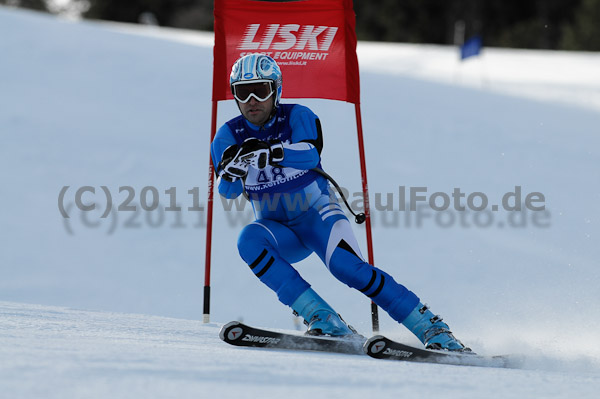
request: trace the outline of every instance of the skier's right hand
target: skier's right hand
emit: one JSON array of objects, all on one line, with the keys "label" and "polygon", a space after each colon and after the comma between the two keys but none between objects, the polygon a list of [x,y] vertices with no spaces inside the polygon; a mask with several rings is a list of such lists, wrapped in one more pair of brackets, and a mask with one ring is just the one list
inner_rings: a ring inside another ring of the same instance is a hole
[{"label": "skier's right hand", "polygon": [[249,166],[255,167],[259,169],[263,169],[272,161],[281,161],[283,158],[283,147],[280,142],[271,144],[255,138],[248,138],[239,146],[235,144],[226,148],[222,155],[222,159],[217,168],[217,175],[230,181],[234,181],[238,178],[242,178],[247,175]]},{"label": "skier's right hand", "polygon": [[218,176],[229,181],[233,181],[245,177],[248,171],[248,163],[244,162],[239,157],[241,150],[237,143],[226,148],[218,165],[216,172]]}]

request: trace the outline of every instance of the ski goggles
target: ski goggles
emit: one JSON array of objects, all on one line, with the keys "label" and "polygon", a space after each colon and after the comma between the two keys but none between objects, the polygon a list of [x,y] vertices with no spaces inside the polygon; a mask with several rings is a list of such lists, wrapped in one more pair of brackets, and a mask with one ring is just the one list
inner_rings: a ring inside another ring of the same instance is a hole
[{"label": "ski goggles", "polygon": [[273,95],[274,91],[272,85],[272,81],[268,80],[254,80],[248,83],[246,82],[237,82],[232,85],[232,91],[235,99],[242,103],[247,103],[250,99],[252,97],[261,102],[265,101]]}]

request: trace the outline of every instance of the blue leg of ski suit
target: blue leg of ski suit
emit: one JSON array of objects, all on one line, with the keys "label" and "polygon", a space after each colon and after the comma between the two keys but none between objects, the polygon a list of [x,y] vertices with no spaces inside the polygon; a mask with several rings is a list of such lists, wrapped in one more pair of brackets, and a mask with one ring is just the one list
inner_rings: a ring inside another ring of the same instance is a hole
[{"label": "blue leg of ski suit", "polygon": [[241,256],[257,277],[277,294],[280,301],[289,306],[310,286],[291,264],[302,260],[314,251],[337,279],[369,297],[395,320],[401,323],[419,303],[419,297],[397,282],[387,273],[369,264],[363,260],[349,222],[337,202],[333,201],[326,195],[322,195],[309,209],[290,221],[278,221],[267,219],[259,219],[245,227],[240,234],[238,241],[238,249]]}]

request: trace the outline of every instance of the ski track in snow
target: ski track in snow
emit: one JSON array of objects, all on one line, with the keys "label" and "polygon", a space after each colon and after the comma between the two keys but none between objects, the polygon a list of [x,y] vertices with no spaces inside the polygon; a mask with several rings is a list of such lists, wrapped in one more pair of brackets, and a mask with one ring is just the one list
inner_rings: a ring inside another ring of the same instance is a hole
[{"label": "ski track in snow", "polygon": [[428,397],[435,395],[450,398],[523,398],[532,397],[555,398],[592,398],[600,378],[592,369],[585,372],[534,369],[516,370],[379,361],[362,356],[236,348],[221,342],[218,337],[219,325],[156,316],[84,311],[58,307],[0,302],[0,355],[3,360],[0,366],[0,385],[6,398],[57,398],[208,397],[233,398],[241,396],[273,398],[277,397],[304,398],[308,395],[316,397],[352,398],[413,396]]}]

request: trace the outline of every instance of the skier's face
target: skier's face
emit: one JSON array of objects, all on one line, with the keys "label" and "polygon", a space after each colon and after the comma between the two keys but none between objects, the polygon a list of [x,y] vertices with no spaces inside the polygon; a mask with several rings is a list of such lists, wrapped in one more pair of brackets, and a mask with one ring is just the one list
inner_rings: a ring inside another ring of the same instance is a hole
[{"label": "skier's face", "polygon": [[237,102],[243,115],[248,121],[257,126],[261,126],[265,124],[269,119],[274,107],[274,95],[272,95],[264,101],[260,101],[253,97],[254,96],[250,97],[249,101],[245,103]]}]

